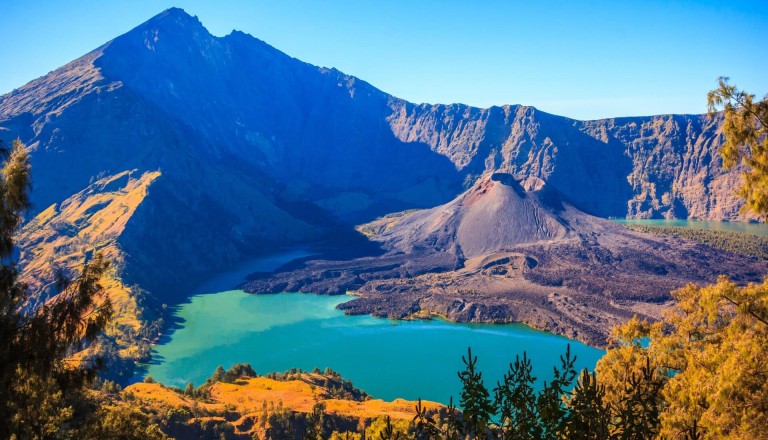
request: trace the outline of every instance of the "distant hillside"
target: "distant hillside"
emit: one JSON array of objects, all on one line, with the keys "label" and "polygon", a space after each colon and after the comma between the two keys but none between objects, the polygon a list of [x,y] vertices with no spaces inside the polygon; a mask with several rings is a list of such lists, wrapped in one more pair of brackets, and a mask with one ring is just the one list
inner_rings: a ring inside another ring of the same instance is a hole
[{"label": "distant hillside", "polygon": [[586,121],[580,121],[544,113],[532,107],[506,106],[481,109],[458,105],[414,105],[398,99],[391,102],[393,113],[387,118],[397,138],[410,142],[424,142],[435,151],[449,158],[464,175],[475,176],[487,170],[509,173],[520,179],[536,177],[559,189],[581,210],[603,217],[669,218],[694,218],[716,220],[748,220],[757,216],[738,212],[744,202],[734,194],[741,181],[740,170],[724,171],[718,151],[722,142],[720,130],[721,115],[711,119],[705,115],[667,115]]}]

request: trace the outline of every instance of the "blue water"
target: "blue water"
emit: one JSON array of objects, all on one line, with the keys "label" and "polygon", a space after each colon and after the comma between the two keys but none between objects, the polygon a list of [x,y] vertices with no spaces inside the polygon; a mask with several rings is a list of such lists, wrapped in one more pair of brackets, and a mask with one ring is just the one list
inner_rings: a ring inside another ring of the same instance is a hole
[{"label": "blue water", "polygon": [[747,233],[762,236],[768,236],[768,224],[764,223],[730,222],[687,220],[644,219],[611,219],[619,223],[631,225],[660,226],[671,226],[684,227],[694,229],[702,229],[720,231],[726,231]]},{"label": "blue water", "polygon": [[[347,316],[334,307],[352,298],[348,296],[328,297],[304,294],[251,295],[239,290],[214,290],[247,272],[223,275],[207,285],[213,291],[191,297],[189,302],[180,306],[176,313],[183,323],[165,342],[155,347],[152,361],[146,373],[164,384],[182,387],[189,381],[199,386],[220,364],[227,368],[238,362],[249,362],[259,374],[298,368],[307,370],[330,367],[373,396],[389,400],[399,397],[415,400],[419,398],[446,403],[452,395],[456,401],[460,387],[457,373],[463,366],[461,359],[470,345],[479,359],[479,366],[490,389],[501,378],[515,356],[526,351],[534,364],[534,376],[549,380],[553,367],[570,342],[572,352],[578,356],[578,368],[592,368],[604,352],[566,338],[519,325],[457,324],[440,320],[424,321],[394,321],[366,316]],[[294,252],[250,262],[247,270],[271,270],[281,263],[301,255]]]}]

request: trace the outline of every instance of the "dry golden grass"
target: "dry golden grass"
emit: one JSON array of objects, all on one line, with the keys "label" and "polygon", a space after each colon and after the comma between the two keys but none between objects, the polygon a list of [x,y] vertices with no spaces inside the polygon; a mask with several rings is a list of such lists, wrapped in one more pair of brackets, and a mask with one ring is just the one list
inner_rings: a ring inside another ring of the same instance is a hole
[{"label": "dry golden grass", "polygon": [[[124,285],[118,276],[118,272],[124,260],[122,253],[116,244],[116,240],[124,230],[128,221],[147,195],[148,187],[159,176],[160,172],[149,172],[136,176],[129,170],[98,180],[82,191],[74,195],[59,205],[52,205],[40,213],[21,230],[18,241],[21,245],[20,267],[22,267],[21,280],[27,284],[36,297],[47,297],[55,280],[55,270],[61,270],[68,274],[76,274],[89,255],[99,251],[112,262],[112,267],[100,281],[112,304],[114,313],[106,333],[119,337],[125,328],[140,329],[136,300],[129,287]],[[126,343],[121,345],[121,356],[133,357],[136,347]]]},{"label": "dry golden grass", "polygon": [[[170,407],[191,409],[194,405],[212,412],[223,411],[227,408],[233,409],[242,416],[262,413],[265,404],[271,407],[281,406],[296,412],[311,413],[315,404],[321,402],[326,404],[326,413],[333,413],[340,416],[364,420],[368,420],[388,416],[394,420],[409,420],[414,417],[416,402],[399,399],[389,402],[378,399],[360,401],[332,398],[328,390],[316,383],[322,383],[324,376],[316,374],[302,374],[296,378],[284,381],[274,380],[266,377],[244,378],[234,383],[216,383],[210,387],[210,401],[199,401],[157,383],[137,383],[126,388],[124,392],[132,394],[141,404],[153,407]],[[444,406],[437,403],[425,401],[421,404],[429,410],[438,410]]]},{"label": "dry golden grass", "polygon": [[[277,403],[281,401],[285,407],[297,412],[310,413],[317,402],[325,402],[327,412],[351,417],[368,419],[383,416],[389,416],[394,419],[411,419],[415,414],[415,402],[399,399],[392,402],[388,402],[378,399],[373,399],[360,402],[351,400],[332,398],[328,390],[316,383],[322,383],[323,376],[314,374],[303,374],[300,379],[284,381],[278,381],[264,377],[244,379],[235,384],[223,383],[217,383],[211,389],[211,395],[214,400],[226,404],[233,405],[243,412],[248,413],[257,411],[261,409],[264,401]],[[442,405],[424,401],[423,405],[430,409],[437,409]]]},{"label": "dry golden grass", "polygon": [[[383,416],[388,416],[394,420],[410,420],[414,418],[416,402],[398,398],[391,402],[389,402],[379,399],[368,400],[363,402],[335,399],[326,400],[326,412],[333,413],[357,418],[368,419],[372,419]],[[443,406],[434,402],[422,401],[422,405],[429,410],[437,410]]]},{"label": "dry golden grass", "polygon": [[197,406],[213,411],[220,411],[224,409],[224,404],[220,403],[210,403],[198,401],[177,392],[158,383],[136,383],[125,388],[124,393],[130,393],[139,401],[143,404],[151,407],[180,408],[190,408],[197,402]]}]

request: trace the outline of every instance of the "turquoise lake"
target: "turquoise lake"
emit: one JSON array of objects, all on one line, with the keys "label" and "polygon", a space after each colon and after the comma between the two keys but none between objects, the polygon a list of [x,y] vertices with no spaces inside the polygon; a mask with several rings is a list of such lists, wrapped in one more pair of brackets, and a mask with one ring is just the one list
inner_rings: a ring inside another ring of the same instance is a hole
[{"label": "turquoise lake", "polygon": [[634,225],[661,226],[671,226],[684,227],[694,229],[705,229],[710,230],[739,232],[762,236],[768,236],[768,224],[764,223],[728,222],[709,221],[687,220],[644,219],[611,219],[621,224]]},{"label": "turquoise lake", "polygon": [[346,296],[321,296],[292,293],[272,295],[251,295],[239,290],[226,290],[242,281],[247,272],[273,270],[282,263],[307,254],[300,252],[292,252],[250,262],[202,286],[199,292],[177,308],[176,315],[182,320],[179,328],[154,349],[153,358],[145,373],[168,385],[183,387],[189,382],[199,385],[220,365],[228,368],[238,362],[249,362],[259,374],[298,368],[310,370],[316,367],[334,369],[373,396],[389,400],[399,397],[415,400],[419,398],[446,403],[452,395],[457,403],[460,388],[457,372],[463,368],[461,358],[470,346],[479,359],[479,365],[489,389],[495,386],[516,356],[526,350],[534,365],[534,375],[541,380],[550,380],[552,370],[569,343],[578,360],[577,368],[592,368],[604,352],[563,337],[531,329],[521,325],[459,324],[439,320],[425,321],[395,321],[367,316],[347,316],[334,307],[353,298]]}]

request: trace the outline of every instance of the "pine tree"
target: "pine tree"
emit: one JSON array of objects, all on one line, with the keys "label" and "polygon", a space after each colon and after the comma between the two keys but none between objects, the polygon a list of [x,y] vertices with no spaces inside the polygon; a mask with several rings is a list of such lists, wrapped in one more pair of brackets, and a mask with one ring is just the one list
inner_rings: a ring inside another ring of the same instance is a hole
[{"label": "pine tree", "polygon": [[184,390],[184,394],[188,396],[194,397],[195,395],[195,390],[194,385],[192,382],[188,382]]},{"label": "pine tree", "polygon": [[[606,440],[610,438],[609,426],[611,418],[610,411],[604,401],[605,387],[598,383],[595,373],[591,373],[584,369],[568,401],[569,414],[566,423],[566,438],[573,440]],[[644,435],[636,438],[646,438]]]},{"label": "pine tree", "polygon": [[660,424],[659,418],[663,400],[661,392],[667,378],[662,376],[651,364],[650,358],[646,357],[645,364],[640,371],[631,373],[624,387],[622,402],[618,407],[615,415],[614,430],[616,437],[621,440],[628,440],[643,437],[652,437],[657,434]]},{"label": "pine tree", "polygon": [[508,439],[533,440],[539,438],[541,434],[538,416],[536,410],[536,400],[532,384],[537,380],[532,375],[532,364],[524,351],[522,358],[516,356],[514,363],[510,363],[509,370],[505,375],[502,382],[498,384],[494,391],[495,399],[494,404],[499,414],[501,434],[502,439]]},{"label": "pine tree", "polygon": [[380,432],[379,436],[380,440],[399,440],[401,437],[401,433],[395,430],[394,429],[391,422],[391,418],[387,415],[384,429]]},{"label": "pine tree", "polygon": [[413,419],[414,429],[414,440],[428,440],[440,438],[440,430],[436,425],[434,420],[429,416],[425,407],[423,407],[421,398],[419,398],[415,409],[416,413]]},{"label": "pine tree", "polygon": [[212,376],[210,378],[206,379],[206,383],[210,385],[214,384],[218,382],[224,382],[226,377],[226,371],[222,365],[218,365]]},{"label": "pine tree", "polygon": [[485,438],[486,434],[486,430],[490,425],[494,411],[489,392],[483,382],[482,373],[476,369],[477,361],[477,356],[472,357],[471,346],[466,357],[462,356],[462,360],[465,365],[465,370],[458,373],[462,386],[460,401],[460,405],[462,409],[463,415],[462,421],[465,434],[470,438]]},{"label": "pine tree", "polygon": [[322,402],[318,402],[313,406],[312,413],[309,414],[307,418],[307,424],[304,438],[308,440],[322,440],[324,436],[325,413],[326,405]]},{"label": "pine tree", "polygon": [[552,381],[548,383],[544,383],[543,388],[538,395],[536,403],[537,410],[541,424],[541,438],[547,440],[565,438],[568,410],[563,406],[562,397],[569,389],[576,375],[574,364],[576,360],[576,356],[571,356],[570,345],[568,343],[565,355],[560,357],[561,363],[560,367],[553,367],[554,373],[554,377]]},{"label": "pine tree", "polygon": [[22,221],[22,214],[29,208],[30,169],[26,147],[16,139],[10,152],[3,151],[7,158],[0,177],[0,307],[0,410],[0,439],[14,435],[19,438],[54,438],[71,434],[76,421],[82,422],[93,407],[83,389],[91,382],[100,366],[98,359],[88,364],[72,361],[68,356],[96,337],[104,328],[111,314],[111,304],[98,282],[110,264],[98,253],[83,268],[79,277],[73,281],[60,277],[57,283],[58,294],[38,307],[25,306],[30,294],[18,280],[19,272],[12,257],[15,246],[14,235]]},{"label": "pine tree", "polygon": [[442,438],[449,440],[454,440],[458,439],[463,429],[459,413],[453,402],[453,397],[451,396],[449,400],[446,419],[441,430]]},{"label": "pine tree", "polygon": [[711,117],[719,107],[723,107],[724,117],[722,128],[725,140],[721,153],[725,167],[731,167],[743,161],[747,165],[747,169],[744,173],[744,181],[740,193],[746,200],[746,206],[758,214],[768,214],[768,95],[760,101],[755,101],[755,96],[745,92],[730,84],[728,77],[719,77],[718,88],[709,92],[707,99]]}]

